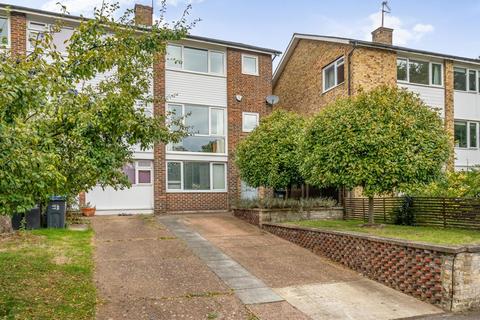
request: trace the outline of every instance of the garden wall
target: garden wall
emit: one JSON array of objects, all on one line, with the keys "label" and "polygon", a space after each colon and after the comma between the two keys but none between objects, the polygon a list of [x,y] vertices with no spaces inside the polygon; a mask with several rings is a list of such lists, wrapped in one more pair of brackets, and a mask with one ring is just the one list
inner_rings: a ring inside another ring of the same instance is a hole
[{"label": "garden wall", "polygon": [[450,311],[460,311],[480,308],[480,246],[465,246],[455,247],[431,245],[400,240],[389,239],[350,232],[331,231],[269,223],[265,223],[261,226],[269,232],[346,266],[372,279],[402,292]]},{"label": "garden wall", "polygon": [[276,209],[261,209],[257,208],[245,209],[233,209],[233,215],[250,223],[259,226],[265,223],[279,223],[289,221],[312,220],[337,220],[343,218],[343,208],[339,207],[334,207],[332,208],[318,208],[309,210],[301,211],[289,209],[284,209],[280,208]]}]

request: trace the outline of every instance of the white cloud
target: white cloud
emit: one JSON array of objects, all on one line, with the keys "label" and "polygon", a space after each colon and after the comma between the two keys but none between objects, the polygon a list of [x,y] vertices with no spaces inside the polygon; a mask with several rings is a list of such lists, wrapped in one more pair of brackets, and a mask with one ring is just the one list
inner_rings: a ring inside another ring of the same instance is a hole
[{"label": "white cloud", "polygon": [[191,4],[200,3],[204,1],[205,0],[166,0],[167,5],[176,6],[180,4]]},{"label": "white cloud", "polygon": [[[92,16],[95,7],[99,8],[102,4],[102,0],[65,0],[61,1],[57,0],[49,0],[43,4],[42,9],[44,10],[56,12],[61,12],[61,8],[58,2],[65,6],[67,10],[70,14],[78,15],[82,14],[88,16]],[[133,8],[132,0],[115,0],[121,6],[131,6]]]},{"label": "white cloud", "polygon": [[[385,27],[388,27],[394,29],[393,40],[394,44],[399,45],[405,45],[413,41],[414,42],[421,40],[425,35],[434,32],[434,26],[430,24],[419,23],[411,27],[405,27],[403,21],[398,17],[387,14],[385,17]],[[381,25],[381,13],[377,12],[372,14],[368,17],[366,25],[362,28],[363,32],[363,37],[367,40],[371,40],[371,32],[377,28]]]}]

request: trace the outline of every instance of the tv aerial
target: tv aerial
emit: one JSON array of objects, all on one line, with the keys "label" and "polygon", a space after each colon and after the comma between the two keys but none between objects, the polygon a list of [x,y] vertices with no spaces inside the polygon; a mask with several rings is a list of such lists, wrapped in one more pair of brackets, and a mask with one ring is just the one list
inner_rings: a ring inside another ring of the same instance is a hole
[{"label": "tv aerial", "polygon": [[384,27],[384,21],[385,15],[386,13],[390,14],[391,13],[391,9],[388,3],[388,1],[383,1],[382,4],[382,16],[381,27]]}]

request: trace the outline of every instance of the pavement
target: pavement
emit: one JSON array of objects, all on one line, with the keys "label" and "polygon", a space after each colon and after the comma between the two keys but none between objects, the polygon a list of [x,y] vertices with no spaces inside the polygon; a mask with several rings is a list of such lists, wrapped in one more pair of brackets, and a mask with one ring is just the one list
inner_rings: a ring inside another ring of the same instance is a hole
[{"label": "pavement", "polygon": [[175,216],[96,217],[91,221],[95,232],[95,276],[99,297],[96,319],[261,319],[265,320],[342,319],[395,319],[428,316],[443,314],[440,309],[365,278],[353,271],[314,254],[307,250],[265,232],[228,214],[199,214]]}]

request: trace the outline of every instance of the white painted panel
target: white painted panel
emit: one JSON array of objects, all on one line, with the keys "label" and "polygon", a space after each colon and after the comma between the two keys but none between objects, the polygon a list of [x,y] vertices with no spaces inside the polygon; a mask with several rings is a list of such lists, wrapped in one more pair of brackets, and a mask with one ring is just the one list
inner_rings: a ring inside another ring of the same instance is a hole
[{"label": "white painted panel", "polygon": [[463,92],[455,91],[454,94],[454,115],[455,119],[474,120],[480,121],[480,94],[474,93]]},{"label": "white painted panel", "polygon": [[441,118],[445,117],[444,116],[445,100],[445,95],[444,88],[433,87],[408,84],[399,83],[398,86],[402,88],[405,88],[410,91],[419,94],[420,98],[429,106],[433,108],[439,109]]},{"label": "white painted panel", "polygon": [[167,99],[170,102],[187,103],[214,106],[218,106],[227,107],[227,81],[225,77],[206,75],[182,71],[166,70],[165,79],[165,83]]},{"label": "white painted panel", "polygon": [[154,205],[153,198],[153,185],[133,185],[130,189],[118,190],[108,187],[104,190],[100,187],[95,187],[86,194],[86,201],[97,208],[97,211],[108,211],[112,213],[131,212],[139,211],[144,212],[153,210]]}]

